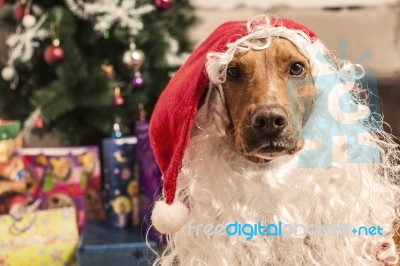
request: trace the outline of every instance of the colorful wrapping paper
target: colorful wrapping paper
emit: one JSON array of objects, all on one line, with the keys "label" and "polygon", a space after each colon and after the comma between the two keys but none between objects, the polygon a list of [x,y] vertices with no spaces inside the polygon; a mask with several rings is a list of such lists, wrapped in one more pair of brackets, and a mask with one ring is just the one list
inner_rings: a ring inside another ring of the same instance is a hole
[{"label": "colorful wrapping paper", "polygon": [[30,193],[33,198],[38,198],[42,200],[40,209],[48,209],[72,206],[76,207],[79,229],[81,229],[87,219],[103,219],[105,215],[100,194],[101,180],[99,154],[98,147],[64,147],[62,148],[30,148],[21,150],[26,167],[25,171],[27,180],[31,180],[32,185],[30,189]]},{"label": "colorful wrapping paper", "polygon": [[[136,154],[139,171],[139,187],[141,211],[140,212],[142,223],[142,228],[145,234],[150,225],[151,209],[156,198],[159,196],[161,188],[161,172],[157,164],[150,144],[149,135],[149,125],[147,121],[143,120],[137,120],[135,126],[135,133],[138,139],[136,150]],[[150,232],[150,236],[157,235],[155,231]]]},{"label": "colorful wrapping paper", "polygon": [[10,212],[13,212],[26,204],[26,185],[24,177],[24,165],[22,159],[16,152],[16,148],[18,141],[16,140],[20,130],[20,124],[18,121],[4,120],[0,120],[0,214],[6,214]]},{"label": "colorful wrapping paper", "polygon": [[106,205],[107,217],[111,224],[117,227],[124,228],[140,225],[139,189],[138,178],[138,170],[136,162],[136,151],[137,137],[125,137],[123,138],[111,138],[103,140],[104,187],[105,189]]},{"label": "colorful wrapping paper", "polygon": [[21,221],[16,222],[8,215],[4,215],[0,216],[0,265],[9,266],[40,266],[49,265],[53,266],[74,265],[75,253],[79,238],[75,216],[75,208],[65,208],[39,211],[32,213],[26,214]]}]

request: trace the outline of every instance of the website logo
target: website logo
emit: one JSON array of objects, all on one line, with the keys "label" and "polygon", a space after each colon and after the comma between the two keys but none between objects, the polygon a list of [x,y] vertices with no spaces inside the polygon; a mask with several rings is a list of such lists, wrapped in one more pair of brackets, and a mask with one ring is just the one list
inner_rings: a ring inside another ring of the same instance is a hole
[{"label": "website logo", "polygon": [[307,224],[307,225],[299,223],[289,224],[281,222],[264,224],[260,221],[256,223],[246,223],[242,224],[236,221],[228,224],[219,224],[215,225],[211,224],[196,224],[196,222],[193,218],[188,224],[188,236],[198,236],[201,234],[208,236],[221,236],[225,235],[232,236],[244,236],[248,241],[258,236],[265,237],[280,237],[285,238],[289,237],[320,236],[335,237],[348,236],[352,234],[358,236],[382,236],[384,229],[378,225],[376,226],[366,226],[350,227],[349,224],[330,224],[326,225],[314,224]]}]

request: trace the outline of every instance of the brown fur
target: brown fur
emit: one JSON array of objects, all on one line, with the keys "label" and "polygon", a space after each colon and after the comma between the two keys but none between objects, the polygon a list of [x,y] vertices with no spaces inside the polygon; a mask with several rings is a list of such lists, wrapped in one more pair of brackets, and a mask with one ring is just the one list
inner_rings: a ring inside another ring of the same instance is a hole
[{"label": "brown fur", "polygon": [[[256,162],[264,161],[270,157],[288,153],[294,153],[302,147],[301,134],[302,126],[307,119],[312,107],[312,97],[303,97],[315,94],[315,87],[312,80],[309,62],[301,53],[296,46],[286,39],[276,38],[268,48],[260,51],[252,50],[245,52],[237,52],[228,68],[235,68],[241,72],[240,78],[227,75],[227,81],[223,84],[228,113],[231,123],[229,130],[230,134],[230,144],[234,150],[244,154],[250,160]],[[270,106],[283,109],[287,116],[288,120],[284,130],[276,136],[268,136],[253,132],[251,121],[252,113],[259,108],[269,108]],[[291,65],[299,61],[305,68],[304,75],[294,76],[290,74]],[[278,146],[282,148],[278,154],[262,149],[266,142],[272,146]],[[295,97],[289,97],[288,93],[290,89],[296,89]]]}]

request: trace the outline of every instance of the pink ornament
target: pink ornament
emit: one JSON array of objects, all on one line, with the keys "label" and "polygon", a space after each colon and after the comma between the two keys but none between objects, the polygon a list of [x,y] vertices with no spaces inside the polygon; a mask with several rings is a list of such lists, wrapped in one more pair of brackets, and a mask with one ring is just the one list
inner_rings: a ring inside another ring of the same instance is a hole
[{"label": "pink ornament", "polygon": [[114,99],[114,101],[115,105],[120,106],[124,104],[124,100],[122,96],[116,96]]},{"label": "pink ornament", "polygon": [[0,7],[2,7],[6,4],[6,0],[0,0]]},{"label": "pink ornament", "polygon": [[62,62],[64,58],[64,52],[62,48],[60,47],[51,45],[46,48],[44,54],[44,60],[50,65],[54,65],[58,64]]},{"label": "pink ornament", "polygon": [[144,81],[142,77],[141,76],[137,76],[132,79],[132,83],[134,86],[135,87],[142,87],[144,83]]},{"label": "pink ornament", "polygon": [[44,123],[42,119],[40,117],[36,119],[35,124],[36,128],[42,129],[44,127]]},{"label": "pink ornament", "polygon": [[114,77],[114,73],[113,70],[105,70],[104,72],[107,78],[112,79]]},{"label": "pink ornament", "polygon": [[172,6],[173,2],[173,0],[155,0],[154,2],[157,8],[164,10],[168,9]]},{"label": "pink ornament", "polygon": [[14,11],[14,16],[17,21],[21,22],[25,15],[25,10],[26,6],[22,4],[20,5],[18,5]]}]

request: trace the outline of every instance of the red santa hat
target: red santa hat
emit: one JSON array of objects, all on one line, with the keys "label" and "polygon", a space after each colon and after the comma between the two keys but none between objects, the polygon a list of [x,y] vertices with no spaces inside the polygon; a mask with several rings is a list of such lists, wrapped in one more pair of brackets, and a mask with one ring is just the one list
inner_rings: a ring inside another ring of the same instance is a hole
[{"label": "red santa hat", "polygon": [[[171,80],[161,95],[155,107],[150,124],[150,138],[156,159],[163,175],[163,183],[164,201],[156,202],[152,215],[152,223],[160,233],[172,233],[178,230],[187,221],[188,209],[184,204],[175,200],[175,196],[178,176],[185,151],[188,145],[191,131],[202,98],[206,93],[209,83],[209,78],[205,70],[208,52],[224,52],[228,49],[227,44],[233,43],[249,34],[249,26],[247,21],[231,21],[221,25],[196,49]],[[269,27],[273,27],[300,32],[307,35],[313,41],[317,39],[316,34],[310,29],[291,20],[271,18],[263,21],[256,21],[252,27],[264,26],[267,22]]]}]

